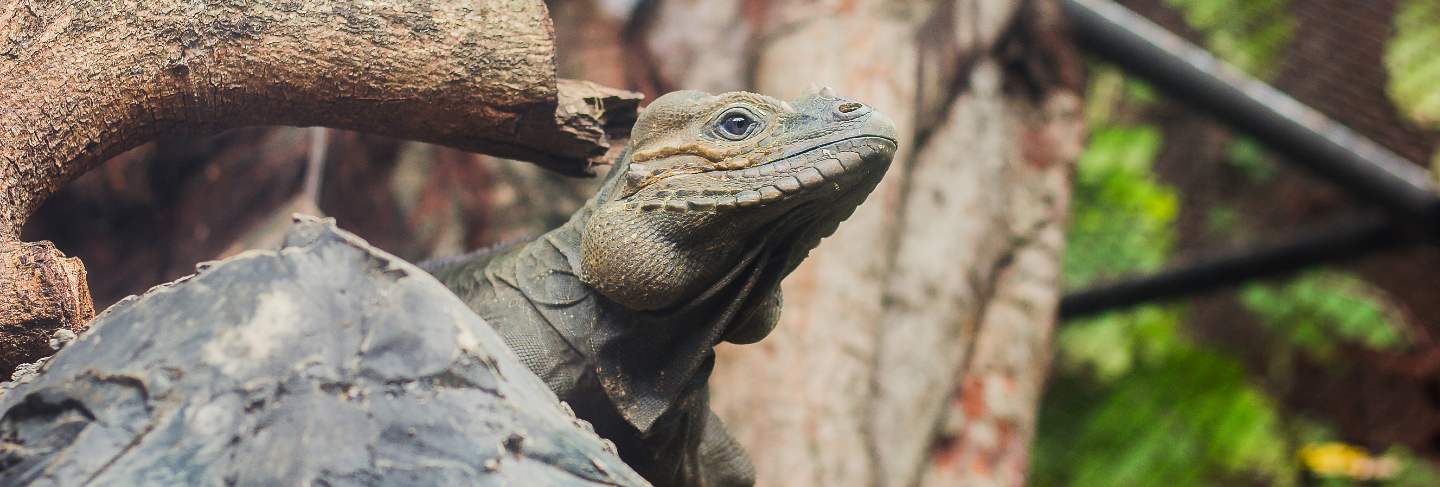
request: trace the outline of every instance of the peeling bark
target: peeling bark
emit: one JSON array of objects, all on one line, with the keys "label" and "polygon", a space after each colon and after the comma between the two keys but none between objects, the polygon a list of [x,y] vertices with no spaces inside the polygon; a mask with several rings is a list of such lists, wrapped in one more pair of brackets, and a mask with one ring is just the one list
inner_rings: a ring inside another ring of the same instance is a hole
[{"label": "peeling bark", "polygon": [[[18,241],[19,228],[40,203],[61,186],[109,158],[165,133],[207,133],[247,125],[318,125],[378,133],[526,160],[569,174],[588,173],[592,159],[605,155],[611,136],[624,134],[632,121],[640,95],[584,82],[555,79],[554,29],[540,0],[491,0],[478,2],[259,0],[196,3],[177,0],[17,0],[0,5],[0,125],[0,254],[27,253]],[[66,318],[43,326],[18,314],[0,314],[0,339],[27,341],[4,333],[17,325],[76,328],[87,318],[88,294],[81,278],[75,292],[53,302],[85,304],[71,309],[36,311],[40,315]],[[0,276],[12,289],[49,289],[45,281],[25,280],[15,273]],[[53,266],[33,268],[36,275],[83,274]],[[35,264],[69,262],[53,247]],[[0,365],[35,359],[0,355]],[[0,306],[18,307],[23,302],[8,301]]]}]

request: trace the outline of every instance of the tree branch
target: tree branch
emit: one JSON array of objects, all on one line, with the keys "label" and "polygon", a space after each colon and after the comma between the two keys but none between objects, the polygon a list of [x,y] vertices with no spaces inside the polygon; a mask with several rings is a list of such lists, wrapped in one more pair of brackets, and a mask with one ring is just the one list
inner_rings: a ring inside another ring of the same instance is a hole
[{"label": "tree branch", "polygon": [[[232,0],[196,3],[180,0],[16,0],[0,5],[0,110],[0,252],[19,252],[18,231],[34,209],[58,188],[111,157],[165,133],[203,134],[246,125],[328,126],[418,140],[535,162],[563,173],[584,174],[634,116],[640,94],[556,78],[553,26],[541,0],[423,1]],[[4,266],[0,279],[15,287],[40,285],[38,281],[10,282],[30,271]],[[30,261],[21,267],[61,263],[63,256],[49,246],[49,258]],[[8,313],[0,316],[0,336],[18,321]],[[35,268],[35,275],[54,273],[59,267]],[[54,316],[83,316],[69,311]],[[9,359],[0,355],[0,371]]]}]

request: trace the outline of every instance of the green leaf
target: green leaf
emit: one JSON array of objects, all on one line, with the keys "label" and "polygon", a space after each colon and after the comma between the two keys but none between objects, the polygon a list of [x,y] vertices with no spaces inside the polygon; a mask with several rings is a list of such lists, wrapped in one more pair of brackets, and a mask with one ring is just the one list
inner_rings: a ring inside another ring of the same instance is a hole
[{"label": "green leaf", "polygon": [[1174,189],[1157,181],[1151,167],[1163,144],[1163,136],[1157,128],[1149,126],[1106,125],[1093,129],[1089,144],[1077,163],[1070,228],[1067,234],[1067,251],[1062,265],[1065,285],[1070,288],[1086,285],[1107,277],[1128,273],[1154,270],[1162,266],[1169,254],[1174,238],[1174,222],[1179,210],[1179,197]]},{"label": "green leaf", "polygon": [[1294,485],[1297,473],[1291,454],[1293,449],[1284,430],[1276,404],[1246,380],[1241,364],[1235,357],[1197,347],[1176,333],[1169,335],[1171,351],[1154,361],[1140,361],[1127,373],[1105,382],[1092,382],[1084,372],[1061,368],[1042,404],[1032,472],[1035,485],[1157,485],[1178,486],[1223,484],[1226,479],[1247,478],[1273,485]]},{"label": "green leaf", "polygon": [[1387,94],[1405,116],[1420,125],[1431,128],[1440,127],[1440,91],[1435,88],[1440,85],[1440,56],[1436,56],[1436,52],[1440,52],[1440,2],[1433,0],[1402,0],[1395,17],[1395,34],[1386,45],[1384,62],[1389,78]]},{"label": "green leaf", "polygon": [[1253,183],[1261,183],[1266,182],[1273,178],[1278,171],[1278,167],[1273,161],[1267,149],[1256,140],[1246,137],[1237,137],[1227,144],[1225,162],[1231,167],[1241,172]]},{"label": "green leaf", "polygon": [[1251,284],[1240,291],[1240,302],[1260,318],[1261,323],[1285,337],[1289,344],[1318,359],[1329,359],[1340,344],[1354,344],[1377,350],[1392,350],[1408,344],[1404,315],[1389,301],[1384,292],[1355,275],[1334,271],[1313,271],[1281,285]]},{"label": "green leaf", "polygon": [[1289,8],[1289,0],[1249,0],[1241,2],[1226,0],[1164,0],[1167,4],[1179,11],[1186,23],[1206,36],[1206,47],[1219,58],[1254,76],[1265,79],[1274,75],[1279,60],[1293,38],[1297,23]]}]

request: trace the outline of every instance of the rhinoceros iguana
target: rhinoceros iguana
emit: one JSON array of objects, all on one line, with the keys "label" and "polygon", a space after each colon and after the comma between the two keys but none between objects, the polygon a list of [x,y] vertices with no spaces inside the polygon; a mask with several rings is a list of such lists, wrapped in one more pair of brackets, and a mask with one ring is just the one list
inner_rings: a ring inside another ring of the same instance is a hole
[{"label": "rhinoceros iguana", "polygon": [[714,95],[693,91],[674,92],[658,98],[638,116],[629,143],[598,192],[564,225],[528,242],[422,264],[498,331],[522,361],[599,433],[617,444],[623,459],[655,485],[752,485],[755,474],[747,456],[708,407],[707,380],[714,362],[713,347],[721,342],[752,343],[766,336],[778,321],[781,303],[779,283],[864,200],[884,174],[897,148],[894,123],[867,105],[824,91],[788,102],[744,91]]}]

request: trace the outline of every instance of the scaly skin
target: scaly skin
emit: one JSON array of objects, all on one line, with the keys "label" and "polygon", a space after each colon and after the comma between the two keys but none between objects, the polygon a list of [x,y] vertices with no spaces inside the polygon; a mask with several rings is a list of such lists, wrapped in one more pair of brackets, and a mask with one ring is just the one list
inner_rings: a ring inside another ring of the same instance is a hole
[{"label": "scaly skin", "polygon": [[639,115],[628,146],[598,193],[563,226],[523,245],[446,260],[425,266],[501,333],[523,362],[604,436],[615,442],[623,459],[657,486],[741,486],[754,484],[753,466],[708,407],[707,381],[714,362],[713,347],[722,341],[750,344],[766,336],[777,323],[781,302],[779,282],[866,197],[883,175],[896,149],[894,123],[864,105],[822,92],[789,103],[743,91],[714,96],[689,90],[660,96]]}]

